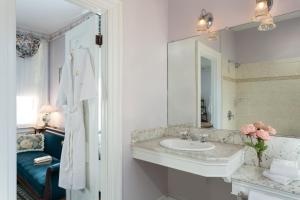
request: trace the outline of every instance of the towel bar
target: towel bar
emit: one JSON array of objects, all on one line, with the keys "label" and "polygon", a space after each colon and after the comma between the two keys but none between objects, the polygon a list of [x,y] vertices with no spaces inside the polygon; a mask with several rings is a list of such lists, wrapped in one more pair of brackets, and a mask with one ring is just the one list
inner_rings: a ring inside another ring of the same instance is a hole
[{"label": "towel bar", "polygon": [[237,200],[248,200],[248,196],[243,193],[244,192],[239,192],[237,196]]}]

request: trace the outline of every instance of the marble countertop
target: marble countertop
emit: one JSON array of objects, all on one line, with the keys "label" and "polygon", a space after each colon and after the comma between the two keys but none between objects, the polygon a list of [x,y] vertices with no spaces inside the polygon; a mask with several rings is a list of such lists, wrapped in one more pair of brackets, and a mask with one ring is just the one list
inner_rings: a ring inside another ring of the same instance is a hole
[{"label": "marble countertop", "polygon": [[235,172],[232,176],[232,181],[239,181],[267,188],[272,189],[279,191],[290,193],[297,195],[300,195],[300,181],[295,181],[288,185],[283,185],[275,182],[263,176],[262,174],[265,169],[264,168],[254,167],[256,166],[243,165],[242,167]]},{"label": "marble countertop", "polygon": [[133,144],[132,145],[133,148],[138,148],[154,152],[159,153],[169,154],[193,160],[205,162],[210,163],[219,164],[229,162],[239,152],[244,149],[244,146],[240,145],[232,144],[228,144],[216,142],[211,142],[209,143],[213,143],[216,147],[212,150],[196,152],[197,151],[182,151],[169,149],[164,147],[160,145],[160,141],[170,138],[175,138],[173,137],[159,137],[161,138],[152,139],[144,141],[137,142]]}]

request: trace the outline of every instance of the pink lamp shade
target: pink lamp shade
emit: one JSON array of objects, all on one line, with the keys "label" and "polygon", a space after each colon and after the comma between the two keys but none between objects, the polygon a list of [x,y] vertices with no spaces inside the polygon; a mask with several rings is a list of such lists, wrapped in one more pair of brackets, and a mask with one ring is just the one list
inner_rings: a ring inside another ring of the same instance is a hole
[{"label": "pink lamp shade", "polygon": [[53,106],[48,104],[49,105],[44,105],[40,108],[39,112],[42,113],[49,113],[56,112],[58,109],[57,108]]}]

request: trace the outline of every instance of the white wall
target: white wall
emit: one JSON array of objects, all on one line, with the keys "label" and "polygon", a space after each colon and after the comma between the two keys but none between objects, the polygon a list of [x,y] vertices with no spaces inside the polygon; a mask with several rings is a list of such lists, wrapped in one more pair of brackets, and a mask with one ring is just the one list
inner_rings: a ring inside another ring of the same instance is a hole
[{"label": "white wall", "polygon": [[16,60],[16,53],[15,42],[16,38],[15,34],[10,34],[16,32],[16,23],[15,16],[11,16],[10,14],[15,12],[15,1],[1,1],[0,2],[0,92],[1,96],[0,101],[0,135],[1,139],[0,152],[0,158],[1,162],[0,169],[0,193],[1,199],[11,200],[16,199],[16,161],[16,154],[10,154],[16,151],[16,120],[15,116],[16,108],[16,66],[15,68]]},{"label": "white wall", "polygon": [[168,23],[167,19],[168,9],[167,0],[124,0],[124,53],[123,80],[122,86],[123,92],[123,144],[123,200],[155,200],[163,194],[167,192],[167,169],[159,166],[148,164],[134,160],[131,153],[131,132],[136,129],[141,129],[158,127],[167,125],[167,45]]},{"label": "white wall", "polygon": [[63,36],[61,37],[56,39],[50,42],[50,57],[49,66],[50,64],[49,71],[49,76],[50,74],[49,81],[50,104],[55,105],[58,91],[59,83],[59,68],[60,68],[64,65],[65,57],[65,37]]},{"label": "white wall", "polygon": [[[54,40],[50,41],[49,52],[49,94],[50,104],[55,106],[58,93],[59,83],[59,69],[64,65],[65,59],[65,36],[62,36]],[[64,117],[63,113],[59,112],[54,112],[56,113],[51,113],[51,117],[49,123],[50,126],[61,128],[64,128]]]}]

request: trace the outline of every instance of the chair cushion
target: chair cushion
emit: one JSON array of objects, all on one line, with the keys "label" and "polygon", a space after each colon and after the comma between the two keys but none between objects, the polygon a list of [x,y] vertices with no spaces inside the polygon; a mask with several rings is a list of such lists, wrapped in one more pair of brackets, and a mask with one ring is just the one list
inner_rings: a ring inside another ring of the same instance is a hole
[{"label": "chair cushion", "polygon": [[28,182],[35,190],[40,196],[41,197],[43,197],[45,186],[47,168],[52,165],[61,162],[56,158],[54,156],[51,164],[39,165],[34,165],[33,159],[34,160],[35,158],[50,155],[44,152],[24,152],[22,153],[18,153],[17,156],[17,172],[18,176],[19,176]]}]

